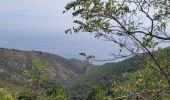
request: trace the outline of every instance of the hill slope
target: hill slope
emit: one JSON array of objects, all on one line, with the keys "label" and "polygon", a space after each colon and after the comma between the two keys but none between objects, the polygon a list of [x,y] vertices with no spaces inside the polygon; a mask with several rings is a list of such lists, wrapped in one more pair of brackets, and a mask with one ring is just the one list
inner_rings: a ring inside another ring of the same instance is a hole
[{"label": "hill slope", "polygon": [[[22,82],[22,74],[24,70],[28,70],[31,69],[32,65],[32,63],[35,59],[39,59],[42,63],[43,64],[47,67],[47,71],[51,79],[58,83],[63,85],[69,82],[69,81],[78,77],[83,73],[83,62],[79,60],[73,59],[66,59],[60,56],[53,54],[44,52],[34,51],[21,51],[12,49],[8,49],[0,48],[0,79],[5,81],[6,82],[17,84]],[[1,83],[0,86],[2,85],[3,86]]]},{"label": "hill slope", "polygon": [[101,66],[94,70],[88,72],[77,80],[73,80],[66,88],[67,88],[67,91],[70,96],[72,100],[82,100],[86,95],[90,89],[91,88],[94,86],[102,87],[110,89],[112,85],[112,83],[116,82],[120,82],[124,81],[122,74],[123,73],[130,72],[128,73],[134,72],[138,70],[142,69],[143,62],[137,57],[135,56],[133,57],[120,62],[114,63],[107,63]]},{"label": "hill slope", "polygon": [[[113,63],[107,63],[101,66],[94,70],[88,72],[84,75],[82,76],[77,80],[73,80],[72,83],[67,86],[67,90],[72,100],[83,100],[89,91],[93,86],[102,87],[106,89],[108,89],[108,93],[112,87],[112,85],[114,82],[118,83],[122,83],[126,81],[127,79],[121,74],[126,73],[131,73],[135,72],[140,71],[142,70],[144,65],[144,61],[138,57],[137,56],[133,56],[133,57],[127,59],[119,62]],[[169,53],[170,47],[162,49],[154,52],[155,56],[158,55],[160,56],[161,59],[164,58],[169,59],[170,55],[165,55]],[[142,54],[138,56],[147,59],[145,58],[150,57],[146,54]],[[162,53],[161,56],[160,55],[160,51]]]}]

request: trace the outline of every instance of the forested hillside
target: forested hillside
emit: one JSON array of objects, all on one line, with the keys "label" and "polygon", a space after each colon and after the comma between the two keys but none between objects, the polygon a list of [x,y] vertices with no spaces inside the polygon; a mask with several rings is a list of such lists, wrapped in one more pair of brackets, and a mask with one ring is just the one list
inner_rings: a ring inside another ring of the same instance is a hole
[{"label": "forested hillside", "polygon": [[[44,52],[36,51],[22,51],[11,49],[5,49],[1,48],[0,51],[0,81],[1,79],[0,86],[2,87],[12,88],[16,88],[12,85],[22,84],[24,79],[22,73],[23,75],[24,70],[31,70],[33,65],[33,61],[37,59],[39,59],[44,66],[45,66],[47,70],[45,71],[48,73],[50,80],[54,81],[54,82],[59,84],[63,86],[69,82],[71,80],[79,77],[83,72],[83,62],[79,60],[75,59],[66,59],[60,56]],[[9,87],[8,84],[11,84],[11,86]],[[17,88],[17,86],[15,87]]]},{"label": "forested hillside", "polygon": [[[125,89],[128,89],[126,86],[130,85],[130,88],[132,85],[132,91],[130,90],[131,89],[127,90],[132,92],[134,91],[133,89],[137,88],[137,89],[139,93],[145,89],[145,87],[149,87],[151,92],[147,94],[152,94],[152,92],[154,97],[155,93],[151,91],[155,91],[156,95],[157,95],[157,88],[160,87],[158,88],[166,87],[167,83],[162,80],[159,80],[160,77],[161,79],[161,75],[159,75],[157,76],[158,73],[153,71],[153,70],[146,69],[146,67],[144,61],[140,57],[144,57],[145,57],[146,60],[149,57],[145,55],[147,54],[142,54],[139,56],[135,56],[119,62],[113,63],[107,63],[101,66],[97,69],[89,71],[86,72],[83,76],[76,80],[74,80],[67,86],[66,87],[68,93],[72,100],[83,100],[89,96],[91,94],[89,93],[94,93],[94,98],[96,98],[98,94],[99,95],[104,95],[103,97],[111,95],[112,96],[116,98],[122,95],[124,97],[123,91],[125,92],[126,90],[121,90],[120,86],[121,87],[126,87]],[[164,58],[168,57],[169,59],[170,55],[166,52],[169,52],[170,48],[166,48],[155,52],[155,55],[160,55],[160,52],[165,55],[160,56],[163,58]],[[101,91],[99,92],[100,89],[104,89],[102,90],[106,92],[102,94],[100,94]],[[169,97],[164,97],[165,100],[168,100]],[[140,90],[138,90],[140,88],[144,88]],[[158,80],[162,82],[159,83]],[[125,98],[129,96],[126,96],[125,96]],[[158,85],[158,86],[156,85],[157,83]],[[138,86],[136,87],[135,87],[136,85]],[[138,87],[139,84],[140,87]],[[111,89],[116,89],[114,90],[113,90]],[[117,90],[117,92],[116,92],[115,90]],[[129,93],[125,94],[127,95]],[[153,98],[152,95],[151,98]],[[142,83],[145,82],[147,83]],[[115,91],[115,95],[114,92],[114,91]],[[146,77],[146,81],[145,79]],[[95,94],[96,92],[96,96]]]},{"label": "forested hillside", "polygon": [[[33,62],[34,60],[39,59],[46,68],[50,79],[53,83],[51,84],[58,84],[64,88],[65,88],[69,98],[73,100],[80,100],[85,98],[93,86],[102,87],[108,90],[111,88],[113,83],[116,82],[122,82],[125,80],[122,74],[127,72],[129,73],[134,72],[143,68],[143,62],[136,56],[133,57],[120,62],[111,63],[107,63],[103,65],[94,67],[94,65],[88,66],[89,69],[84,73],[83,72],[83,62],[76,59],[71,59],[69,60],[59,56],[53,54],[37,51],[22,51],[11,49],[5,49],[1,48],[0,51],[1,58],[0,61],[1,64],[0,69],[1,69],[0,78],[1,81],[0,86],[4,88],[8,88],[9,90],[21,92],[21,91],[25,91],[24,84],[25,79],[24,78],[23,72],[26,70],[32,70]],[[52,83],[47,83],[50,84]]]},{"label": "forested hillside", "polygon": [[[147,87],[151,90],[148,90],[150,94],[157,93],[157,89],[161,88],[166,90],[167,85],[164,80],[159,80],[160,75],[153,70],[148,69],[143,61],[140,57],[145,57],[147,60],[148,56],[145,54],[141,54],[139,58],[139,56],[134,56],[119,62],[107,63],[101,66],[94,67],[90,68],[84,74],[83,69],[83,63],[80,61],[75,59],[69,60],[62,58],[62,57],[47,53],[34,51],[29,52],[23,51],[14,50],[6,49],[1,49],[1,69],[0,78],[1,82],[0,85],[1,89],[6,88],[11,91],[16,91],[20,93],[26,92],[28,93],[24,94],[16,94],[27,97],[25,98],[32,97],[28,92],[33,93],[29,91],[34,91],[34,88],[27,88],[25,91],[25,84],[26,78],[23,73],[26,69],[35,76],[30,79],[42,78],[36,75],[43,75],[44,71],[42,74],[38,74],[37,70],[41,70],[41,66],[47,65],[46,72],[49,77],[47,83],[40,87],[40,91],[44,90],[43,94],[39,95],[43,98],[45,98],[45,91],[49,90],[48,88],[55,86],[55,84],[60,84],[62,87],[55,87],[52,93],[56,91],[60,92],[63,94],[58,94],[56,98],[67,98],[65,100],[69,99],[74,100],[89,100],[88,98],[100,98],[101,100],[105,99],[114,98],[118,96],[124,96],[124,94],[128,95],[129,93],[128,91],[135,92],[133,91],[138,91],[139,93],[144,90],[145,92],[145,87]],[[164,48],[166,49],[161,49],[153,53],[158,56],[161,52],[161,58],[169,58],[169,52],[170,48]],[[33,59],[40,59],[42,65],[38,62],[33,63]],[[166,92],[162,95],[165,98],[169,98],[169,94],[168,96]],[[154,95],[152,95],[151,98],[161,98]],[[65,65],[61,68],[57,63]],[[130,95],[124,97],[134,98]],[[34,69],[35,66],[39,69]],[[57,66],[50,66],[55,64]],[[129,89],[127,91],[122,89]],[[36,73],[32,73],[32,72],[36,71]],[[8,90],[2,90],[1,92]],[[167,54],[163,56],[162,54]],[[27,74],[28,76],[32,74]],[[136,98],[136,95],[133,96]],[[47,99],[43,99],[41,100],[46,100]],[[158,82],[158,84],[154,82]],[[96,100],[98,99],[91,99]],[[42,79],[37,79],[40,80]],[[48,92],[47,93],[49,96]],[[31,100],[33,99],[28,99]]]},{"label": "forested hillside", "polygon": [[84,98],[93,86],[102,87],[109,90],[109,88],[111,88],[113,83],[116,82],[121,82],[125,81],[125,80],[122,74],[125,73],[130,73],[135,72],[143,68],[143,62],[137,57],[135,56],[133,57],[120,62],[112,63],[107,63],[101,66],[94,70],[88,71],[81,77],[77,80],[73,80],[67,87],[69,95],[71,96],[72,100],[80,100]]}]

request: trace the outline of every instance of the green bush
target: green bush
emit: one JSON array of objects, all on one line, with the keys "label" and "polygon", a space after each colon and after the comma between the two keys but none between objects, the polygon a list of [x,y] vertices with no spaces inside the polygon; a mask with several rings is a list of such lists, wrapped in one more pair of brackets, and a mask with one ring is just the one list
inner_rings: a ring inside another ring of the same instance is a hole
[{"label": "green bush", "polygon": [[10,92],[6,89],[2,88],[0,88],[0,100],[17,100],[14,94]]}]

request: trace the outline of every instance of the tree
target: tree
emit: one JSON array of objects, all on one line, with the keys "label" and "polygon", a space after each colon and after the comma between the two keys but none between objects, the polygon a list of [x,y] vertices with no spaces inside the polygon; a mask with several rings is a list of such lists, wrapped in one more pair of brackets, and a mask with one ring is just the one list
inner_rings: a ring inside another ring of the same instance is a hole
[{"label": "tree", "polygon": [[86,98],[84,99],[87,100],[107,100],[106,97],[106,91],[105,90],[101,88],[93,87],[89,92]]},{"label": "tree", "polygon": [[48,97],[48,100],[68,100],[68,98],[65,94],[64,89],[63,89],[60,87],[56,85],[56,86],[53,87],[49,89],[47,93]]},{"label": "tree", "polygon": [[[101,0],[74,0],[66,5],[64,13],[72,9],[72,15],[75,17],[79,17],[74,22],[79,26],[66,30],[66,33],[70,33],[75,32],[75,33],[82,32],[88,32],[95,35],[96,38],[103,38],[107,40],[111,41],[121,47],[121,51],[125,49],[129,51],[122,55],[115,55],[116,58],[131,56],[136,55],[144,61],[149,67],[153,69],[162,75],[164,79],[168,82],[169,88],[170,91],[170,77],[169,73],[164,68],[170,69],[170,66],[161,65],[157,59],[160,59],[155,57],[154,52],[160,45],[160,43],[165,43],[170,41],[170,34],[167,29],[169,24],[170,14],[170,9],[169,11],[170,4],[170,0],[109,0],[105,1]],[[155,63],[153,64],[146,61],[148,60]],[[147,56],[139,56],[143,53]]]},{"label": "tree", "polygon": [[[146,64],[142,70],[139,70],[133,73],[125,73],[123,74],[125,81],[121,83],[114,83],[113,86],[112,90],[113,92],[112,98],[118,98],[116,97],[127,98],[132,99],[139,98],[143,100],[149,100],[153,98],[159,100],[167,100],[170,98],[170,94],[168,90],[168,83],[163,77],[161,74],[162,73],[157,73],[157,71],[151,68],[150,67],[150,65],[155,65],[156,64],[152,61],[147,61],[151,64],[149,65],[146,62]],[[155,58],[160,58],[158,59],[157,59],[159,63],[163,69],[167,69],[165,70],[168,74],[170,72],[168,68],[164,66],[168,65],[169,67],[169,60],[166,59],[170,57],[170,48],[165,48],[167,49],[160,49],[154,53]]]},{"label": "tree", "polygon": [[41,60],[35,60],[33,63],[33,65],[32,70],[25,70],[23,74],[24,74],[24,75],[27,79],[26,84],[32,89],[34,93],[33,92],[34,98],[35,99],[36,99],[40,97],[40,95],[42,95],[41,91],[43,84],[47,82],[48,80],[48,74],[46,74],[45,70],[45,66],[39,61]]}]

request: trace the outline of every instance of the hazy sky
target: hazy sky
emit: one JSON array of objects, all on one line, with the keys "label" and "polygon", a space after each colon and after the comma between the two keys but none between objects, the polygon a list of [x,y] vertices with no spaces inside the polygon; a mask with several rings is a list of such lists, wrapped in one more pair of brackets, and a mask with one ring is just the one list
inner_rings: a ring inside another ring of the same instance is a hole
[{"label": "hazy sky", "polygon": [[64,9],[65,4],[69,2],[71,0],[0,0],[0,47],[11,48],[19,49],[24,50],[38,50],[50,52],[55,53],[68,58],[79,58],[81,57],[77,54],[82,51],[87,52],[91,54],[95,54],[98,59],[104,59],[108,57],[112,52],[116,51],[115,46],[114,47],[111,43],[104,41],[100,41],[94,38],[86,33],[85,34],[73,35],[65,35],[64,33],[65,29],[66,29],[72,26],[73,19],[70,13],[64,14],[62,13]]},{"label": "hazy sky", "polygon": [[18,30],[27,31],[25,30],[32,31],[62,31],[72,22],[71,18],[72,18],[70,15],[62,14],[63,9],[64,11],[64,5],[70,0],[0,0],[0,30]]}]

